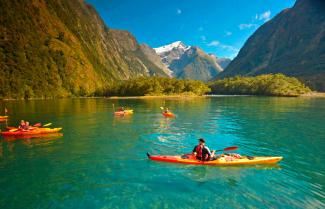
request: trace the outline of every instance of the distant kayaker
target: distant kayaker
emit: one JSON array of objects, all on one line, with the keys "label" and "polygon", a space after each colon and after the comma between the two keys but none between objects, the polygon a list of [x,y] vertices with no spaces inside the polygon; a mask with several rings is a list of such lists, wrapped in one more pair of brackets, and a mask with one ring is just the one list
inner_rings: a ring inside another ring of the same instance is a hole
[{"label": "distant kayaker", "polygon": [[25,129],[26,128],[26,124],[24,120],[21,120],[20,124],[18,128],[21,129]]},{"label": "distant kayaker", "polygon": [[29,122],[27,120],[25,123],[25,128],[23,129],[28,130],[30,129]]},{"label": "distant kayaker", "polygon": [[124,107],[122,106],[123,107],[119,107],[118,111],[120,112],[124,111]]},{"label": "distant kayaker", "polygon": [[168,108],[166,106],[164,109],[164,113],[169,113],[170,112]]},{"label": "distant kayaker", "polygon": [[196,159],[204,161],[214,160],[215,158],[214,153],[215,155],[215,151],[213,151],[211,152],[209,148],[206,146],[205,145],[205,140],[202,138],[199,139],[199,144],[193,148],[192,154],[196,157]]}]

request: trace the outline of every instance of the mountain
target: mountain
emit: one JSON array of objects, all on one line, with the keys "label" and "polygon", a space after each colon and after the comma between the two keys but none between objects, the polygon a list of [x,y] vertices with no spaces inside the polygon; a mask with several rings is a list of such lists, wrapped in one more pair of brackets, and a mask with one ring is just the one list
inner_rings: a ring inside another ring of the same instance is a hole
[{"label": "mountain", "polygon": [[217,62],[217,58],[207,54],[201,49],[195,46],[188,46],[180,41],[176,41],[176,42],[163,46],[154,49],[160,57],[162,61],[172,72],[172,76],[177,78],[188,79],[193,79],[197,80],[208,81],[212,80],[223,70]]},{"label": "mountain", "polygon": [[140,45],[130,32],[119,30],[114,30],[107,27],[92,6],[81,0],[48,0],[12,1],[0,0],[0,69],[0,98],[45,97],[62,97],[74,95],[81,96],[101,95],[112,86],[113,81],[128,79],[132,77],[157,75],[167,77],[170,72],[160,60],[153,49],[146,45]]},{"label": "mountain", "polygon": [[190,48],[180,41],[177,41],[170,44],[156,48],[154,48],[154,49],[159,56],[160,56],[163,63],[167,66],[168,66],[175,60],[180,59],[181,56]]},{"label": "mountain", "polygon": [[226,69],[228,65],[229,65],[232,60],[229,58],[217,58],[217,63],[223,68],[221,69]]},{"label": "mountain", "polygon": [[238,55],[220,75],[220,77],[227,77],[237,75],[255,75],[271,73],[282,73],[291,76],[297,77],[316,90],[325,91],[325,1],[321,0],[297,0],[295,4],[292,8],[283,10],[271,20],[267,22],[263,25],[249,38],[240,51]]}]

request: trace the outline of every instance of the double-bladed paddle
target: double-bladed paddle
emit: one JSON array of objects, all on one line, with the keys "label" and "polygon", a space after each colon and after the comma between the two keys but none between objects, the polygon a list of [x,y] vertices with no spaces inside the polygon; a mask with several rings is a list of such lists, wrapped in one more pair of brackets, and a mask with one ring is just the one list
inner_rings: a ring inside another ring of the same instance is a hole
[{"label": "double-bladed paddle", "polygon": [[224,151],[229,151],[236,150],[239,148],[236,146],[230,146],[232,147],[228,147],[220,150],[214,150],[215,152]]}]

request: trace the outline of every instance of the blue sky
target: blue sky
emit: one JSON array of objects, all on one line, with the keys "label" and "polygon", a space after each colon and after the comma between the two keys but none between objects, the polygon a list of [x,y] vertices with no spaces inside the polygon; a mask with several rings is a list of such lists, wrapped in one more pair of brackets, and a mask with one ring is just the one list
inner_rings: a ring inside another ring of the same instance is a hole
[{"label": "blue sky", "polygon": [[110,28],[129,30],[137,39],[141,43],[146,43],[153,47],[158,47],[178,40],[183,41],[186,45],[198,46],[209,53],[214,53],[219,57],[235,57],[239,50],[252,33],[261,25],[286,8],[294,6],[295,0],[87,0],[87,2],[93,5]]}]

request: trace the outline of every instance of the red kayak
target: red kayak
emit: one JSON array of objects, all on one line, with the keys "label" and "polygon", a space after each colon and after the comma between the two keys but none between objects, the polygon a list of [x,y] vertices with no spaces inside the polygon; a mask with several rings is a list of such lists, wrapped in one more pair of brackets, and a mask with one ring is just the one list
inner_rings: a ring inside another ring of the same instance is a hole
[{"label": "red kayak", "polygon": [[161,114],[165,117],[167,117],[172,118],[176,116],[171,112],[166,112],[168,113],[164,112]]}]

